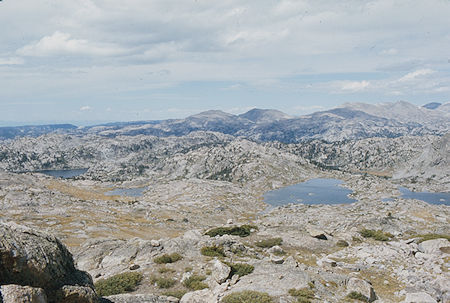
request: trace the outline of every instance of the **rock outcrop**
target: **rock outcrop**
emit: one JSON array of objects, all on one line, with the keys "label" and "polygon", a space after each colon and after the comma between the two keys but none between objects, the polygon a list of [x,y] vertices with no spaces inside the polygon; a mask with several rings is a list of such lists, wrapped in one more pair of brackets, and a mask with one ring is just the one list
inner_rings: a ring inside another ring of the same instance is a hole
[{"label": "rock outcrop", "polygon": [[85,272],[80,271],[75,268],[74,262],[71,254],[65,246],[54,236],[33,230],[29,228],[11,223],[0,223],[0,285],[2,285],[1,294],[5,302],[20,302],[22,296],[30,298],[30,302],[56,302],[91,303],[97,300],[91,277]]}]

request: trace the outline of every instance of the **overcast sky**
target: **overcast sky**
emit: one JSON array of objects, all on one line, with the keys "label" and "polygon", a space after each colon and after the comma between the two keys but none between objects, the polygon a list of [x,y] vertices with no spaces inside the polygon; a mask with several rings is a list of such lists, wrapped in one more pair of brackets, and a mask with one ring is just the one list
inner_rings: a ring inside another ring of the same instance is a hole
[{"label": "overcast sky", "polygon": [[233,113],[241,113],[253,108],[274,108],[297,115],[332,107],[348,102],[364,102],[373,103],[403,100],[419,105],[431,102],[450,102],[450,0],[405,1],[239,0],[76,0],[2,0],[0,6],[0,124],[71,122],[82,124],[94,122],[178,118],[209,109],[219,109]]}]

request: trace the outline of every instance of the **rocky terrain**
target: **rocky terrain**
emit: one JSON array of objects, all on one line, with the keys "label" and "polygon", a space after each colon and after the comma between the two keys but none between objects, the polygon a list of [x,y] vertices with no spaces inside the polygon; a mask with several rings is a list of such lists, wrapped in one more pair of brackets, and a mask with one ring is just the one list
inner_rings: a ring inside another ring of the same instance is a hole
[{"label": "rocky terrain", "polygon": [[[450,302],[450,210],[448,205],[433,205],[419,200],[402,198],[399,185],[415,191],[449,192],[449,151],[448,115],[445,104],[418,108],[399,103],[370,107],[352,105],[295,119],[278,111],[256,110],[237,116],[211,111],[184,119],[138,123],[121,123],[5,140],[0,147],[0,302],[208,302],[244,302],[244,296],[256,296],[253,302],[278,302]],[[263,200],[264,192],[314,178],[333,178],[342,180],[356,202],[350,204],[326,205],[290,204],[271,208]],[[86,173],[71,179],[52,178],[38,171],[49,169],[71,169],[86,168]],[[142,189],[143,195],[109,194],[113,189]],[[399,107],[407,107],[410,115],[402,116],[392,114]],[[125,280],[133,285],[124,287]]]}]

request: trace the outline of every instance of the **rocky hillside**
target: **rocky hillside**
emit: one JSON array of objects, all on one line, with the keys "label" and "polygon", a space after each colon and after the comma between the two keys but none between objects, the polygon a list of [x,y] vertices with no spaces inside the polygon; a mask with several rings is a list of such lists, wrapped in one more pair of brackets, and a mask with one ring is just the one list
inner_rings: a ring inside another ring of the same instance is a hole
[{"label": "rocky hillside", "polygon": [[94,180],[115,181],[131,180],[137,177],[166,179],[193,178],[227,181],[239,184],[264,184],[269,188],[274,188],[269,184],[291,184],[303,179],[313,168],[375,174],[438,183],[444,185],[449,183],[448,136],[404,136],[396,138],[373,138],[349,141],[329,142],[317,140],[294,144],[286,144],[273,142],[259,143],[219,133],[203,132],[194,132],[182,137],[159,137],[142,135],[106,137],[93,134],[82,136],[76,135],[49,134],[36,138],[24,137],[0,145],[0,168],[13,172],[34,171],[49,169],[65,169],[86,168],[90,169],[82,177]]}]

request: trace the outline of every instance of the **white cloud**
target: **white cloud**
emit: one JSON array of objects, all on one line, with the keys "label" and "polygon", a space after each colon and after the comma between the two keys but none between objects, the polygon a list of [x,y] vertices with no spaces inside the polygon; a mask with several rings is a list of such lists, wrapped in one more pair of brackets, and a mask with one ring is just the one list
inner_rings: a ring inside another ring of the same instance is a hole
[{"label": "white cloud", "polygon": [[364,90],[368,88],[370,84],[368,81],[364,80],[362,81],[351,81],[343,83],[341,87],[342,90],[347,91],[356,92]]},{"label": "white cloud", "polygon": [[381,51],[380,54],[385,55],[394,55],[398,54],[399,50],[398,52],[398,49],[392,48],[388,49],[386,49]]},{"label": "white cloud", "polygon": [[80,111],[90,111],[92,108],[89,106],[82,106],[80,109]]},{"label": "white cloud", "polygon": [[[0,94],[0,100],[65,99],[61,104],[70,107],[70,100],[86,100],[95,109],[107,108],[105,104],[113,99],[136,107],[137,102],[152,101],[150,108],[182,108],[194,105],[201,109],[214,107],[213,91],[238,82],[244,89],[234,86],[221,90],[220,102],[259,105],[260,100],[278,100],[272,104],[283,108],[292,108],[296,99],[305,97],[305,106],[318,104],[316,98],[339,100],[331,94],[350,94],[355,98],[367,92],[384,95],[404,94],[405,98],[427,93],[446,94],[449,86],[450,20],[450,1],[436,0],[387,1],[383,0],[347,1],[287,0],[245,0],[207,1],[180,0],[175,2],[164,0],[112,0],[50,1],[22,0],[18,1],[3,1],[0,10],[0,20],[9,27],[0,34]],[[169,94],[176,89],[176,97],[167,102],[162,98],[151,98],[154,93]],[[119,112],[120,106],[114,106],[114,113]],[[315,93],[310,99],[304,93]],[[225,100],[227,94],[234,96]],[[185,103],[192,98],[195,102]]]},{"label": "white cloud", "polygon": [[405,82],[414,80],[417,78],[418,78],[429,75],[434,73],[436,71],[429,69],[420,69],[413,72],[411,72],[402,77],[397,81],[401,82]]},{"label": "white cloud", "polygon": [[65,55],[79,55],[102,56],[109,56],[124,53],[124,50],[111,44],[93,43],[83,39],[72,39],[70,34],[57,31],[52,34],[52,35],[44,37],[37,42],[29,44],[17,50],[18,55],[31,56],[42,56]]},{"label": "white cloud", "polygon": [[0,65],[21,65],[25,63],[25,62],[22,58],[16,57],[11,57],[7,58],[0,58]]}]

